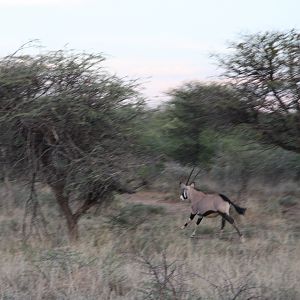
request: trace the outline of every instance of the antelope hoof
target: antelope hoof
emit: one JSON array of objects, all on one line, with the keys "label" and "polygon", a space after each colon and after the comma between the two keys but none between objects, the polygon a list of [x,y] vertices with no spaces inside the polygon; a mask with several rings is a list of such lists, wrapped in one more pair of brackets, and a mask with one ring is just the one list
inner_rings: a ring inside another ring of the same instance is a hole
[{"label": "antelope hoof", "polygon": [[240,239],[241,243],[244,243],[245,241],[245,240],[244,236],[241,236]]},{"label": "antelope hoof", "polygon": [[191,233],[193,234],[189,237],[191,238],[194,238],[195,237],[195,233]]},{"label": "antelope hoof", "polygon": [[183,230],[184,229],[185,229],[186,226],[184,225],[181,227],[179,228]]}]

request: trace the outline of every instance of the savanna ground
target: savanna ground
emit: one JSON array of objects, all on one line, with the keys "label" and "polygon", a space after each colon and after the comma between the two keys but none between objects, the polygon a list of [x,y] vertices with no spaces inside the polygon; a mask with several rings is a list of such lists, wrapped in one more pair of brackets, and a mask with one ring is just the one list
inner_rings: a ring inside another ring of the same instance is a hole
[{"label": "savanna ground", "polygon": [[[1,191],[0,237],[0,299],[254,299],[300,299],[300,262],[299,187],[294,183],[286,183],[275,186],[252,186],[252,190],[247,192],[238,203],[248,208],[245,218],[241,217],[232,212],[247,240],[242,244],[230,224],[226,225],[224,235],[219,236],[220,218],[204,219],[199,227],[197,236],[193,240],[189,237],[195,224],[184,230],[179,229],[189,215],[189,203],[179,203],[177,185],[156,187],[130,195],[116,195],[114,200],[107,206],[91,210],[80,222],[81,237],[79,242],[69,245],[64,221],[61,217],[50,192],[47,188],[40,188],[38,195],[40,210],[44,214],[45,221],[40,218],[39,210],[30,228],[31,216],[27,216],[27,227],[24,229],[24,207],[28,194],[25,185],[14,184],[9,194],[3,185]],[[25,241],[21,231],[29,233],[31,227],[31,234]]]}]

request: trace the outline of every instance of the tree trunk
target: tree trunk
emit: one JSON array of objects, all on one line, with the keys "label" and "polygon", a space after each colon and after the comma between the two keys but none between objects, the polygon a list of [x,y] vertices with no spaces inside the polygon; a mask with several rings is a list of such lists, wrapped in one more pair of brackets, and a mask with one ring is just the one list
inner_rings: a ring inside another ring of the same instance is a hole
[{"label": "tree trunk", "polygon": [[68,230],[68,234],[70,242],[74,242],[78,240],[79,238],[78,222],[78,218],[73,214],[71,209],[69,205],[69,198],[65,196],[64,195],[64,189],[62,185],[56,185],[51,187],[54,193],[58,204],[60,208],[66,219],[66,222]]},{"label": "tree trunk", "polygon": [[[4,163],[3,166],[4,184],[6,192],[6,193],[5,197],[8,199],[6,203],[9,211],[13,210],[17,204],[16,198],[11,182],[9,178],[9,169],[6,163]],[[2,147],[2,154],[5,162],[5,151]]]}]

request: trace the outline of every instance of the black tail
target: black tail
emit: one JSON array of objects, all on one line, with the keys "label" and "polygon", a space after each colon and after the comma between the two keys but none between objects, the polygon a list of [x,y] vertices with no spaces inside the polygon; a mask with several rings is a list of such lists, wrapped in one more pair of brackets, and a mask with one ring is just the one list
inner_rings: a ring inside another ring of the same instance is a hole
[{"label": "black tail", "polygon": [[222,197],[222,199],[232,205],[239,214],[244,215],[246,211],[246,208],[244,208],[240,207],[232,202],[229,198],[222,194],[218,194]]}]

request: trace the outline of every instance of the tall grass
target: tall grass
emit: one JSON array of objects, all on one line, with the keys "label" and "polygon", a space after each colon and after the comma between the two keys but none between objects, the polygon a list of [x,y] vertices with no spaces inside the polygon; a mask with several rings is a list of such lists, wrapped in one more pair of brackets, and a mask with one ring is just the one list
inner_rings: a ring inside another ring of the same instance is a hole
[{"label": "tall grass", "polygon": [[51,196],[44,192],[40,195],[42,206],[50,235],[46,238],[33,234],[26,243],[22,242],[21,234],[23,211],[21,205],[13,209],[5,207],[5,198],[1,198],[0,229],[0,299],[174,299],[300,299],[300,254],[299,227],[280,212],[281,206],[279,195],[270,195],[277,201],[275,207],[270,207],[264,196],[260,198],[255,194],[247,198],[248,214],[239,220],[239,224],[246,237],[246,243],[241,243],[237,235],[230,226],[226,224],[224,236],[220,237],[217,233],[220,226],[220,219],[205,220],[200,226],[197,237],[193,239],[188,238],[193,228],[188,228],[184,231],[179,229],[187,216],[180,211],[175,213],[158,207],[128,203],[121,197],[110,206],[99,212],[93,210],[80,222],[81,238],[77,244],[69,245],[63,223],[55,206],[51,206],[46,200]]}]

